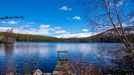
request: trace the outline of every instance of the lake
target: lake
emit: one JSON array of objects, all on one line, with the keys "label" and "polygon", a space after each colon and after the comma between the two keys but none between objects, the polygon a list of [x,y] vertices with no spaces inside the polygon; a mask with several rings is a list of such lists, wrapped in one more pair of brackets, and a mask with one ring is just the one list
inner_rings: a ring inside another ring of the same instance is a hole
[{"label": "lake", "polygon": [[115,66],[115,64],[111,61],[116,58],[114,58],[111,53],[111,50],[114,50],[121,49],[123,45],[120,43],[84,43],[74,42],[76,43],[70,42],[66,43],[54,42],[17,42],[13,45],[8,45],[0,44],[0,73],[7,71],[12,70],[19,73],[23,73],[24,71],[24,69],[28,71],[30,71],[35,68],[39,68],[42,72],[53,72],[54,69],[57,63],[58,59],[57,51],[60,50],[65,50],[69,52],[68,56],[70,60],[75,61],[79,60],[98,66],[103,67],[108,65],[112,65]]}]

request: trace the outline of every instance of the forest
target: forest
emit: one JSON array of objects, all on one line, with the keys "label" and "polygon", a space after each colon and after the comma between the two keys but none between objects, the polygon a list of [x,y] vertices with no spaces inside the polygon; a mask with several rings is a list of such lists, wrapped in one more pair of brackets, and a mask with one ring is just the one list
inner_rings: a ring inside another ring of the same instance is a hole
[{"label": "forest", "polygon": [[[89,37],[83,38],[59,38],[47,36],[36,35],[24,34],[15,34],[16,41],[19,42],[121,42],[121,39],[120,41],[119,36],[99,36],[97,35]],[[134,40],[134,34],[130,34],[128,35],[127,36],[127,37],[130,42],[134,42],[133,38]],[[0,32],[0,36],[5,35],[3,34],[7,34],[4,32]]]}]

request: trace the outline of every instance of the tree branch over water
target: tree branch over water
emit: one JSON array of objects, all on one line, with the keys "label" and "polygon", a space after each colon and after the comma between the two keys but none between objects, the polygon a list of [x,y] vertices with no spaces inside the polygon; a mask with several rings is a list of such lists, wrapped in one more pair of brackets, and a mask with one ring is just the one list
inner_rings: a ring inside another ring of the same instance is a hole
[{"label": "tree branch over water", "polygon": [[[130,0],[93,0],[95,1],[91,0],[85,1],[86,0],[81,0],[82,4],[83,2],[85,6],[87,11],[86,14],[87,12],[87,19],[88,25],[93,25],[95,28],[96,30],[96,26],[109,26],[113,27],[115,32],[119,37],[119,40],[120,38],[126,47],[127,48],[127,52],[131,54],[132,53],[133,55],[133,51],[127,37],[125,33],[123,24],[132,24],[129,22],[131,17],[132,19],[133,17],[134,16],[129,16],[130,13],[133,14],[132,11],[134,10],[130,8],[133,8],[133,5]],[[120,27],[120,29],[117,28]],[[130,4],[132,5],[129,5]],[[130,9],[132,10],[129,10]],[[102,30],[103,32],[103,29]]]}]

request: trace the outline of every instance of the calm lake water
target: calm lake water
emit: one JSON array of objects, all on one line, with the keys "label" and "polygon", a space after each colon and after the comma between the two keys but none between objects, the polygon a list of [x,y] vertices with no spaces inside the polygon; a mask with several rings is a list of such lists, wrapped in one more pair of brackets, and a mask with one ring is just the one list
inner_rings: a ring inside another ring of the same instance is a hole
[{"label": "calm lake water", "polygon": [[114,67],[114,63],[111,61],[114,59],[112,55],[110,53],[111,50],[116,49],[121,49],[122,46],[124,46],[120,43],[65,43],[47,42],[18,42],[13,45],[14,46],[8,45],[0,44],[0,73],[4,71],[14,70],[14,71],[22,73],[23,71],[24,73],[24,69],[31,70],[36,67],[37,68],[44,72],[52,72],[54,69],[57,63],[57,51],[60,50],[67,50],[69,54],[70,55],[68,55],[71,61],[75,60],[75,61],[80,59],[91,64],[93,64],[97,66],[101,66],[103,67],[107,65],[113,65]]}]

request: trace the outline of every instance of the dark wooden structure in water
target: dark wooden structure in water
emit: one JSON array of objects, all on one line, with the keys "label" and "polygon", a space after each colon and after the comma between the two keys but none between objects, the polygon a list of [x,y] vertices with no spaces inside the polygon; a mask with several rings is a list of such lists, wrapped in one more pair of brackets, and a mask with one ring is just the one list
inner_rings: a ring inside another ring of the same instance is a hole
[{"label": "dark wooden structure in water", "polygon": [[[67,54],[68,56],[68,51],[58,51],[58,64],[57,64],[55,69],[53,73],[53,75],[69,75],[69,67],[68,62],[68,58]],[[63,54],[66,54],[66,56],[64,57],[59,56]]]}]

